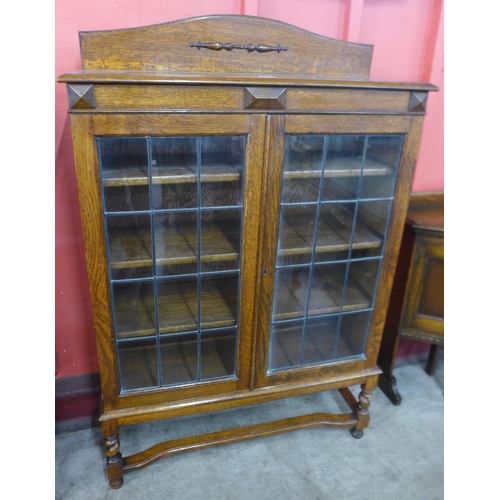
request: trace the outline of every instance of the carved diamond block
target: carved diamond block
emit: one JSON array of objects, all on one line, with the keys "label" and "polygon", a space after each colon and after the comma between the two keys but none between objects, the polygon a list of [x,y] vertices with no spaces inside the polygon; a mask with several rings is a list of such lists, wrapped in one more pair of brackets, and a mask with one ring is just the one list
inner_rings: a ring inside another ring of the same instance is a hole
[{"label": "carved diamond block", "polygon": [[427,100],[427,96],[428,96],[427,92],[412,92],[411,94],[409,106],[409,111],[420,112],[424,112],[426,108]]},{"label": "carved diamond block", "polygon": [[68,93],[69,105],[70,109],[95,109],[96,106],[94,90],[94,85],[82,84],[77,84],[69,85],[68,83],[67,88]]},{"label": "carved diamond block", "polygon": [[246,87],[244,93],[244,109],[286,109],[286,88],[252,87]]}]

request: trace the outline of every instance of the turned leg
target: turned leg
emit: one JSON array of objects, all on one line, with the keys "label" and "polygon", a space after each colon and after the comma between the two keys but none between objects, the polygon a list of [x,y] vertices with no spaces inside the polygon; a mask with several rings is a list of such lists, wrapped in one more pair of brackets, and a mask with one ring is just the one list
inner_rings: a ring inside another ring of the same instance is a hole
[{"label": "turned leg", "polygon": [[104,443],[106,447],[106,469],[109,482],[111,488],[116,489],[120,488],[123,483],[123,474],[122,467],[123,463],[120,451],[120,447],[118,427],[117,425],[109,424],[107,425],[103,424]]},{"label": "turned leg", "polygon": [[370,400],[372,393],[376,386],[377,382],[375,378],[375,381],[370,381],[362,385],[358,401],[354,408],[354,413],[358,420],[357,425],[350,430],[352,436],[357,439],[363,438],[363,430],[368,426],[370,417],[369,412]]}]

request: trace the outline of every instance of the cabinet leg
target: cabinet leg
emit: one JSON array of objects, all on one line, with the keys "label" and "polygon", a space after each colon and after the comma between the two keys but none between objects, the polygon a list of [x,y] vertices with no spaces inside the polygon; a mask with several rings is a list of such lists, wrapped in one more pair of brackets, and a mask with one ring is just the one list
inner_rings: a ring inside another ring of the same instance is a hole
[{"label": "cabinet leg", "polygon": [[432,344],[430,348],[426,366],[425,370],[427,374],[431,376],[434,375],[437,363],[437,355],[439,346],[436,344]]},{"label": "cabinet leg", "polygon": [[397,387],[397,380],[393,375],[382,373],[379,378],[379,383],[378,385],[381,390],[393,404],[397,406],[401,404],[402,399]]},{"label": "cabinet leg", "polygon": [[363,437],[363,430],[368,426],[370,417],[369,414],[370,399],[372,394],[372,390],[366,390],[373,388],[364,383],[361,387],[362,388],[361,392],[359,396],[359,400],[354,410],[354,412],[358,420],[357,425],[350,430],[351,434],[354,438],[359,439]]},{"label": "cabinet leg", "polygon": [[104,443],[106,447],[106,469],[109,482],[111,488],[116,489],[120,488],[123,483],[123,472],[122,468],[123,464],[122,456],[120,452],[120,444],[119,439],[118,426],[114,425],[114,435],[109,435],[103,425]]}]

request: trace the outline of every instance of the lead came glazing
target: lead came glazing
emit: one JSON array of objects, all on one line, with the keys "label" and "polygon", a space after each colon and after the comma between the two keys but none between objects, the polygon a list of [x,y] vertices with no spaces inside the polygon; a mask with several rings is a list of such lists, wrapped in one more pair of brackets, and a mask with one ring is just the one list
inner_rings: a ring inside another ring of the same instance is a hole
[{"label": "lead came glazing", "polygon": [[403,140],[401,135],[287,135],[286,139],[275,277],[268,369],[269,373],[288,368],[362,357],[368,335],[374,298],[387,232]]},{"label": "lead came glazing", "polygon": [[244,167],[246,140],[244,136],[218,137],[150,137],[98,138],[102,190],[115,331],[121,387],[122,391],[181,384],[237,376],[235,367],[238,330]]}]

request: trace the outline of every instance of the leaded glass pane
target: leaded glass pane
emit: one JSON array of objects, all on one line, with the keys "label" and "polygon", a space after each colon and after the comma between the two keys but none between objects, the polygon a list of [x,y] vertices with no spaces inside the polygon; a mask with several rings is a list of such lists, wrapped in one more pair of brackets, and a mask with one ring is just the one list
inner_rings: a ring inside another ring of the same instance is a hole
[{"label": "leaded glass pane", "polygon": [[276,263],[268,368],[270,372],[291,367],[332,362],[336,360],[363,356],[386,238],[403,142],[403,135],[286,135]]},{"label": "leaded glass pane", "polygon": [[156,338],[131,341],[126,341],[118,343],[118,347],[119,371],[122,389],[127,390],[131,390],[143,388],[154,387],[159,384],[158,373],[158,363]]},{"label": "leaded glass pane", "polygon": [[102,184],[104,193],[104,207],[106,212],[138,211],[149,210],[150,205],[147,140],[143,138],[102,138],[98,141]]},{"label": "leaded glass pane", "polygon": [[246,144],[246,136],[146,137],[98,138],[98,144],[107,247],[109,275],[112,293],[112,308],[117,347],[121,388],[126,391],[149,387],[180,385],[193,382],[236,376],[236,349],[238,341],[239,296],[243,215],[243,196]]}]

